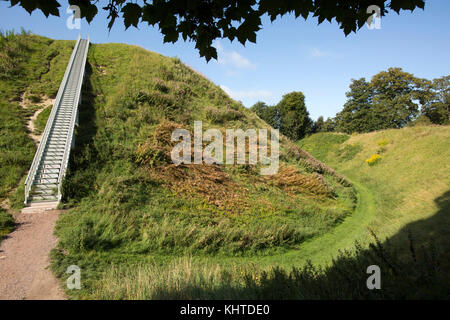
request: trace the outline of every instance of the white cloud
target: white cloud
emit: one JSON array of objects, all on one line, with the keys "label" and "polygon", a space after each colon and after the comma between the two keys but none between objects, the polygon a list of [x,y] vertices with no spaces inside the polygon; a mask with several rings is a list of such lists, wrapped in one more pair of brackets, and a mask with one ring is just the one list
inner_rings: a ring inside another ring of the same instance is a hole
[{"label": "white cloud", "polygon": [[312,48],[310,52],[310,56],[313,57],[317,58],[320,57],[327,57],[331,56],[331,54],[325,51],[323,51],[317,48]]},{"label": "white cloud", "polygon": [[218,56],[218,63],[222,65],[229,66],[240,69],[254,69],[257,67],[247,59],[235,51],[226,51],[218,40],[214,44],[217,50]]},{"label": "white cloud", "polygon": [[265,90],[260,90],[238,91],[232,91],[231,89],[224,85],[220,85],[221,88],[232,98],[236,100],[242,100],[247,98],[264,100],[265,99],[272,98],[273,94],[269,91]]}]

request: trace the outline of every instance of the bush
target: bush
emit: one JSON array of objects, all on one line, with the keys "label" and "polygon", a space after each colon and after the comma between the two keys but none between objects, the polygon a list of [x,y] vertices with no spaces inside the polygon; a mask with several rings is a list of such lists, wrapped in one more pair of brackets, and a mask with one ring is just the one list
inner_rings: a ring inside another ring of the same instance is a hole
[{"label": "bush", "polygon": [[381,156],[379,154],[375,154],[370,157],[370,158],[365,160],[368,165],[371,166],[375,165],[377,163],[381,160]]}]

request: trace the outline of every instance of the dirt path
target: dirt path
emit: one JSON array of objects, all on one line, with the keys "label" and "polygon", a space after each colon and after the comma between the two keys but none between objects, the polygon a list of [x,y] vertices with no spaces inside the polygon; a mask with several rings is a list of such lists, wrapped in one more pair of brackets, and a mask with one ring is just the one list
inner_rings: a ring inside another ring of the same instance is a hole
[{"label": "dirt path", "polygon": [[34,142],[36,146],[39,144],[42,137],[42,132],[40,135],[36,135],[34,134],[35,126],[34,124],[38,116],[43,110],[47,108],[46,104],[39,109],[33,115],[28,121],[27,126],[28,131],[29,129],[29,136]]},{"label": "dirt path", "polygon": [[55,210],[36,213],[22,213],[15,217],[19,227],[5,238],[0,245],[0,300],[5,299],[28,299],[57,300],[64,299],[64,294],[57,281],[51,272],[48,268],[50,263],[49,258],[50,250],[56,245],[57,240],[53,233],[54,227],[60,211]]},{"label": "dirt path", "polygon": [[[18,225],[16,230],[7,236],[0,244],[0,300],[8,299],[57,300],[65,299],[63,291],[56,279],[48,268],[50,261],[49,256],[50,250],[56,245],[57,240],[53,233],[54,227],[60,211],[52,210],[52,211],[21,213],[15,216],[15,220]],[[27,122],[28,135],[34,142],[36,146],[40,143],[41,135],[34,135],[35,122],[39,114],[47,107],[53,104],[55,100],[45,97],[41,103],[35,104],[41,106]],[[28,108],[31,104],[23,94],[20,105],[24,108]],[[6,198],[0,205],[9,211],[9,202]]]},{"label": "dirt path", "polygon": [[38,103],[32,103],[26,96],[25,91],[21,96],[20,105],[22,108],[27,109],[32,105],[36,105],[40,107],[30,118],[27,122],[27,128],[29,137],[34,141],[36,146],[39,144],[42,136],[42,132],[39,136],[34,134],[35,126],[35,122],[39,114],[45,109],[49,106],[54,105],[55,99],[48,98],[47,96],[41,97],[42,101]]}]

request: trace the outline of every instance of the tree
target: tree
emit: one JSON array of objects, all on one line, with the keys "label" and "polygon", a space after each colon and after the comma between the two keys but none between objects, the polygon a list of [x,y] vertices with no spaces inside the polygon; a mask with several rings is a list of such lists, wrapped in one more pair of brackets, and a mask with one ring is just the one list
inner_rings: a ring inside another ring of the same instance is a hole
[{"label": "tree", "polygon": [[323,116],[319,116],[319,117],[314,123],[312,129],[312,133],[323,132],[324,132],[324,121]]},{"label": "tree", "polygon": [[324,123],[324,127],[323,131],[326,132],[332,132],[336,131],[336,123],[334,118],[330,118],[330,116]]},{"label": "tree", "polygon": [[423,105],[422,110],[422,114],[426,116],[430,119],[432,123],[437,124],[450,124],[450,75],[441,78],[435,79],[425,84],[427,96],[427,98]]},{"label": "tree", "polygon": [[371,89],[373,90],[373,103],[372,122],[371,124],[372,130],[376,130],[392,128],[402,128],[410,121],[415,119],[419,113],[419,103],[423,98],[423,92],[421,88],[423,81],[404,71],[400,68],[389,68],[388,71],[383,71],[375,75],[370,82]]},{"label": "tree", "polygon": [[[346,35],[361,28],[373,13],[367,10],[370,5],[377,5],[380,9],[381,17],[392,11],[400,14],[401,10],[413,10],[417,8],[424,9],[425,0],[348,0],[344,1],[318,0],[197,0],[193,1],[179,0],[158,0],[138,2],[131,0],[109,0],[107,5],[102,7],[98,0],[69,0],[69,4],[79,6],[81,10],[81,17],[91,22],[101,8],[108,13],[108,28],[111,29],[117,18],[122,18],[126,29],[131,26],[137,27],[143,22],[159,27],[160,31],[164,36],[164,42],[176,42],[181,36],[185,41],[189,39],[195,42],[201,56],[205,57],[208,61],[212,58],[217,59],[217,50],[211,45],[216,38],[227,38],[232,42],[235,38],[244,45],[248,41],[256,43],[256,34],[261,28],[261,17],[265,15],[269,16],[272,22],[285,14],[293,13],[296,18],[302,17],[306,20],[311,15],[318,19],[319,24],[326,20],[330,22],[334,19]],[[60,0],[9,0],[12,6],[19,5],[31,14],[36,9],[42,11],[46,17],[50,15],[59,16]]]},{"label": "tree", "polygon": [[281,133],[295,141],[301,139],[307,134],[311,133],[312,123],[305,105],[305,95],[301,92],[292,92],[283,96],[283,97],[276,107],[279,113],[280,121],[279,128]]},{"label": "tree", "polygon": [[391,128],[402,128],[418,117],[420,106],[426,105],[433,95],[428,88],[431,82],[425,79],[420,79],[409,73],[405,72],[400,68],[389,68],[388,71],[383,71],[373,76],[369,83],[363,78],[356,80],[352,80],[350,87],[350,91],[346,93],[348,99],[342,111],[336,115],[335,120],[336,126],[336,130],[348,133],[359,132],[367,132]]},{"label": "tree", "polygon": [[373,117],[373,113],[371,109],[373,95],[373,91],[370,85],[366,82],[365,78],[357,80],[352,79],[352,83],[350,85],[350,91],[346,93],[348,99],[344,106],[343,110],[336,115],[336,130],[342,132],[350,133],[355,132],[368,132],[374,130]]},{"label": "tree", "polygon": [[267,105],[263,102],[258,102],[250,108],[253,111],[263,120],[269,124],[271,126],[276,129],[278,129],[280,125],[280,118],[279,113],[276,107],[277,106],[269,106]]}]

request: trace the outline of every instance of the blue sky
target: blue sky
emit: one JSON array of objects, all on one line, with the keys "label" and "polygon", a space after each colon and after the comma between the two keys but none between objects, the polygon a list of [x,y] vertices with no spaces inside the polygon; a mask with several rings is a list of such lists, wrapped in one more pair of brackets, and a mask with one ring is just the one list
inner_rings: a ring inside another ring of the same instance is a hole
[{"label": "blue sky", "polygon": [[219,53],[219,60],[207,62],[200,57],[193,43],[180,41],[175,44],[163,44],[162,37],[157,29],[141,24],[138,30],[132,27],[126,31],[121,21],[117,21],[110,34],[106,27],[106,14],[100,13],[90,25],[83,21],[80,30],[71,30],[66,27],[66,21],[69,16],[66,12],[67,2],[61,1],[60,17],[45,18],[41,12],[34,12],[31,16],[24,10],[18,7],[8,8],[8,2],[0,1],[0,30],[18,30],[22,27],[35,33],[56,39],[76,39],[80,31],[83,36],[89,35],[93,43],[117,42],[137,45],[167,56],[176,56],[220,86],[234,98],[242,101],[247,108],[259,100],[274,105],[285,94],[292,91],[302,91],[306,97],[306,104],[313,120],[322,115],[326,118],[334,116],[342,107],[346,100],[345,94],[352,79],[363,77],[370,78],[375,74],[390,67],[400,67],[417,76],[431,79],[450,74],[450,0],[427,0],[425,10],[406,11],[401,15],[392,12],[381,20],[381,29],[370,30],[365,26],[357,33],[345,37],[335,22],[331,23],[325,22],[318,26],[315,18],[305,20],[286,15],[272,23],[266,18],[263,22],[263,29],[258,32],[257,44],[249,43],[244,47],[236,41],[220,40],[215,43]]}]

